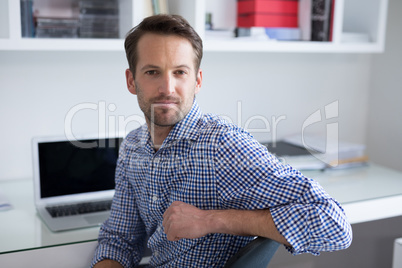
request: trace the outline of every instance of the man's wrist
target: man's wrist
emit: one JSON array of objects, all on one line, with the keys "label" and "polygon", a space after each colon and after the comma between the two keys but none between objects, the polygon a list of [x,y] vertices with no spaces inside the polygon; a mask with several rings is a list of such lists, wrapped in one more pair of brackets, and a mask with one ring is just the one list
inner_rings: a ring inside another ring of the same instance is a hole
[{"label": "man's wrist", "polygon": [[231,209],[229,210],[215,210],[207,211],[206,220],[207,218],[207,226],[209,226],[210,232],[208,233],[222,233],[236,235],[240,235],[244,236],[253,235],[253,230],[249,228],[252,227],[249,220],[253,220],[254,211],[238,210]]},{"label": "man's wrist", "polygon": [[118,262],[113,260],[107,259],[105,259],[95,264],[93,268],[123,268],[123,266]]}]

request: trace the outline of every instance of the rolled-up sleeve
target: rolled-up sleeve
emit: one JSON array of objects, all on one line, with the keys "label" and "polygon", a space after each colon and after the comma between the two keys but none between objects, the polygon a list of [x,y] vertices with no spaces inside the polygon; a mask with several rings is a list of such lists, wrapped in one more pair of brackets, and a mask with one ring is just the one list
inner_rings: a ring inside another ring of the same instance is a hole
[{"label": "rolled-up sleeve", "polygon": [[115,193],[112,204],[111,214],[108,220],[101,226],[98,239],[98,243],[92,263],[92,267],[98,262],[104,259],[110,259],[118,262],[125,267],[134,267],[140,262],[142,255],[144,242],[146,235],[145,228],[140,216],[134,197],[132,186],[129,181],[126,175],[126,154],[123,141],[116,169],[116,180]]},{"label": "rolled-up sleeve", "polygon": [[279,231],[287,240],[292,246],[287,249],[293,254],[310,253],[314,255],[318,255],[320,251],[333,251],[345,249],[351,244],[352,238],[352,232],[350,224],[347,221],[343,210],[339,204],[333,199],[323,199],[303,204],[298,202],[275,207],[270,209],[273,218],[276,226]]},{"label": "rolled-up sleeve", "polygon": [[292,246],[287,248],[292,254],[309,253],[317,255],[322,251],[333,251],[347,248],[352,242],[352,232],[351,227],[341,206],[337,201],[327,194],[323,188],[315,180],[305,177],[301,172],[281,163],[278,159],[269,153],[266,148],[253,139],[248,133],[236,131],[226,131],[222,136],[216,150],[215,160],[218,191],[223,204],[228,208],[241,209],[269,209],[271,213],[276,227]]}]

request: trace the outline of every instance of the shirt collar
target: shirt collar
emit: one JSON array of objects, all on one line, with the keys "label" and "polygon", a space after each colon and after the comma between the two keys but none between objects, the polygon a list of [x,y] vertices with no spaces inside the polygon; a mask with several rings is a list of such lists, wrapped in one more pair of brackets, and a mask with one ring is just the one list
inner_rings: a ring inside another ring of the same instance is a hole
[{"label": "shirt collar", "polygon": [[[194,100],[192,107],[188,114],[180,121],[175,125],[166,138],[163,143],[162,148],[169,143],[178,140],[196,140],[199,135],[198,131],[198,127],[200,123],[200,119],[203,114],[197,103],[195,99]],[[150,150],[153,151],[150,133],[146,123],[141,128],[142,137],[140,140],[144,143],[143,145]]]},{"label": "shirt collar", "polygon": [[194,100],[192,107],[188,114],[180,121],[174,126],[165,140],[165,142],[168,142],[176,140],[196,140],[199,135],[198,128],[200,121],[199,119],[202,117],[202,112],[199,107],[195,99]]}]

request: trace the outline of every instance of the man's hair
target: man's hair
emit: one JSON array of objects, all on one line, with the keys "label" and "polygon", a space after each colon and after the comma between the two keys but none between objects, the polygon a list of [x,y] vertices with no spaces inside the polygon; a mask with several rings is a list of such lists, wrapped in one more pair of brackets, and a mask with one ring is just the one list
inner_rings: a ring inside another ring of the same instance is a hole
[{"label": "man's hair", "polygon": [[201,61],[203,54],[203,47],[202,40],[197,33],[183,17],[176,15],[159,14],[145,18],[142,22],[133,28],[127,33],[125,41],[125,49],[129,67],[134,77],[139,56],[137,49],[140,38],[147,33],[151,33],[163,35],[175,35],[187,39],[191,44],[194,50],[196,58],[195,59],[195,69],[197,72],[200,67]]}]

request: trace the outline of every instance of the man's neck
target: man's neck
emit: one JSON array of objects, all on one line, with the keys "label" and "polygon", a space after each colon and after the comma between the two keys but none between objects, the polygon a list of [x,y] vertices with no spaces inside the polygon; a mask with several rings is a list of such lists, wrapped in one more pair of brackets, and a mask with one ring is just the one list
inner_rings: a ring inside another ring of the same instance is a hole
[{"label": "man's neck", "polygon": [[147,122],[148,128],[150,132],[151,137],[155,151],[159,150],[159,149],[162,145],[163,142],[169,134],[173,127],[174,126],[159,126],[154,124],[150,122]]}]

